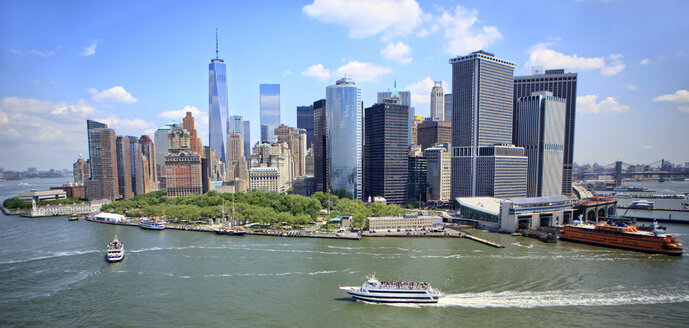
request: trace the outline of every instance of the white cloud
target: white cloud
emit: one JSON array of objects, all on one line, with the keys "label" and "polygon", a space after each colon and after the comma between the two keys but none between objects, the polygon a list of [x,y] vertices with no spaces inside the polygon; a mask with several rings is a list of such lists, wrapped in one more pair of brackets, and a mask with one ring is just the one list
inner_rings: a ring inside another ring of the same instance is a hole
[{"label": "white cloud", "polygon": [[430,77],[426,77],[426,78],[405,87],[405,89],[410,91],[411,95],[411,100],[413,104],[424,103],[430,103],[430,96],[431,90],[434,85],[434,81]]},{"label": "white cloud", "polygon": [[121,86],[115,86],[109,89],[100,91],[92,87],[89,91],[92,95],[92,100],[99,102],[111,102],[130,103],[134,103],[138,100],[135,98]]},{"label": "white cloud", "polygon": [[286,77],[292,74],[291,70],[287,69],[288,70],[285,70],[282,76],[285,77]]},{"label": "white cloud", "polygon": [[634,90],[634,91],[638,91],[639,89],[639,87],[633,84],[629,84],[627,87],[627,89]]},{"label": "white cloud", "polygon": [[316,78],[322,81],[326,81],[330,79],[331,78],[331,74],[330,70],[326,68],[321,64],[316,64],[309,67],[303,72],[301,74],[305,76],[312,77]]},{"label": "white cloud", "polygon": [[80,52],[80,55],[85,56],[90,56],[95,54],[96,52],[97,43],[92,43],[91,45],[84,47],[82,52]]},{"label": "white cloud", "polygon": [[[478,11],[474,9],[468,9],[458,5],[455,7],[454,12],[444,11],[440,17],[431,18],[439,24],[430,28],[433,30],[444,29],[444,35],[446,42],[444,49],[446,53],[452,56],[463,55],[473,51],[484,49],[501,39],[502,35],[498,29],[493,26],[483,25],[478,22]],[[425,31],[421,31],[419,35],[426,35]]]},{"label": "white cloud", "polygon": [[673,94],[669,94],[663,95],[653,98],[654,103],[655,102],[662,101],[670,102],[683,103],[689,103],[689,90],[678,90]]},{"label": "white cloud", "polygon": [[614,54],[608,56],[608,61],[603,57],[581,57],[576,54],[570,55],[558,52],[549,48],[553,43],[541,43],[532,47],[528,50],[529,58],[525,66],[530,68],[542,66],[547,69],[556,68],[562,68],[574,71],[600,70],[601,75],[606,76],[611,76],[617,74],[623,70],[627,66],[621,61],[622,55]]},{"label": "white cloud", "polygon": [[174,110],[162,112],[157,115],[158,117],[179,122],[182,122],[183,118],[186,116],[186,112],[191,112],[194,118],[195,122],[195,128],[198,133],[198,137],[201,138],[204,144],[207,144],[208,137],[208,133],[209,117],[207,113],[200,110],[194,106],[187,105],[182,109],[178,110]]},{"label": "white cloud", "polygon": [[619,113],[624,113],[629,111],[630,106],[619,103],[615,97],[608,97],[604,99],[599,102],[597,102],[599,95],[595,95],[591,95],[581,96],[577,97],[577,112],[583,114],[596,114]]},{"label": "white cloud", "polygon": [[652,99],[655,102],[673,102],[681,104],[677,109],[680,111],[689,113],[689,90],[681,89],[683,90],[677,90],[675,93],[658,96]]},{"label": "white cloud", "polygon": [[346,75],[351,78],[356,82],[371,81],[376,81],[379,76],[393,72],[390,68],[385,67],[376,65],[372,63],[364,63],[356,61],[351,61],[346,64],[338,68],[336,72],[340,76]]},{"label": "white cloud", "polygon": [[640,62],[640,64],[645,65],[649,64],[650,63],[650,59],[646,58],[642,59]]},{"label": "white cloud", "polygon": [[418,3],[414,0],[381,0],[377,1],[357,0],[314,0],[312,4],[307,5],[302,8],[303,12],[310,17],[325,22],[344,26],[349,29],[349,37],[360,38],[373,36],[382,33],[387,37],[408,34],[422,22],[423,13]]},{"label": "white cloud", "polygon": [[23,53],[23,51],[13,48],[11,48],[10,51],[15,54],[22,55]]},{"label": "white cloud", "polygon": [[411,50],[409,46],[400,41],[396,43],[389,42],[385,48],[380,51],[380,53],[384,58],[388,60],[397,62],[404,65],[410,63],[413,59],[411,56]]}]

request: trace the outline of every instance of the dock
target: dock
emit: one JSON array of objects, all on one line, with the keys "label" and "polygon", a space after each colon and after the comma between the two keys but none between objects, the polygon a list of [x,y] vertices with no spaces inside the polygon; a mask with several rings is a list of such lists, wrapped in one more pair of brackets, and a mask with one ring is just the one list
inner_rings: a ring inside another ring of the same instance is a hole
[{"label": "dock", "polygon": [[497,248],[505,248],[505,246],[501,244],[494,242],[478,237],[472,235],[465,232],[463,238],[467,238],[484,244],[487,245]]},{"label": "dock", "polygon": [[291,231],[246,231],[245,234],[250,235],[270,236],[279,237],[286,237],[309,238],[315,238],[336,239],[357,240],[361,240],[361,234],[355,233],[321,233],[313,232]]},{"label": "dock", "polygon": [[616,206],[617,209],[628,209],[632,210],[653,211],[661,211],[682,212],[689,212],[689,209],[675,208],[660,208],[656,207],[652,208],[641,208],[626,206]]}]

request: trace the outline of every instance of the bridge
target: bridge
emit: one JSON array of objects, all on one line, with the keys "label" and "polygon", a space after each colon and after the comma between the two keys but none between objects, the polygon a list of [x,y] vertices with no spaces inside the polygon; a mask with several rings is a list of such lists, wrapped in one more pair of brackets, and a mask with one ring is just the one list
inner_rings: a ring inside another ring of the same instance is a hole
[{"label": "bridge", "polygon": [[669,162],[664,159],[662,159],[646,164],[631,164],[621,161],[617,161],[603,166],[605,170],[610,172],[615,177],[615,183],[617,186],[621,185],[622,180],[626,178],[643,179],[656,179],[661,182],[668,179],[677,178],[689,178],[689,169],[674,169],[674,166]]}]

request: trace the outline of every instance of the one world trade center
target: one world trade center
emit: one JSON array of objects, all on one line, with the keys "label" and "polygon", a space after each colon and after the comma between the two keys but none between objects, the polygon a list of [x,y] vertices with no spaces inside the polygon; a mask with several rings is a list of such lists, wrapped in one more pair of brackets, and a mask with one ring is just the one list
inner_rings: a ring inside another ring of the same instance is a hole
[{"label": "one world trade center", "polygon": [[223,60],[218,57],[218,53],[217,30],[216,32],[216,58],[212,59],[209,65],[209,144],[215,151],[215,153],[219,160],[227,165],[227,143],[229,122],[228,96],[226,74],[226,65]]}]

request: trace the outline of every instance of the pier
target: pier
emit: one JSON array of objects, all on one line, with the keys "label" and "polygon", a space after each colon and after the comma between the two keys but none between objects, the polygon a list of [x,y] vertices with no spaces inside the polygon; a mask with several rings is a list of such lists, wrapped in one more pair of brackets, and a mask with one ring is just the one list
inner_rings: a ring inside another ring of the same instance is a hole
[{"label": "pier", "polygon": [[626,206],[617,206],[618,209],[629,209],[633,210],[652,211],[661,211],[682,212],[689,212],[689,209],[673,208],[660,208],[656,207],[652,208],[641,208]]},{"label": "pier", "polygon": [[468,239],[476,241],[496,248],[504,248],[505,246],[501,244],[494,242],[478,237],[472,235],[467,233],[464,233],[463,238],[468,238]]}]

